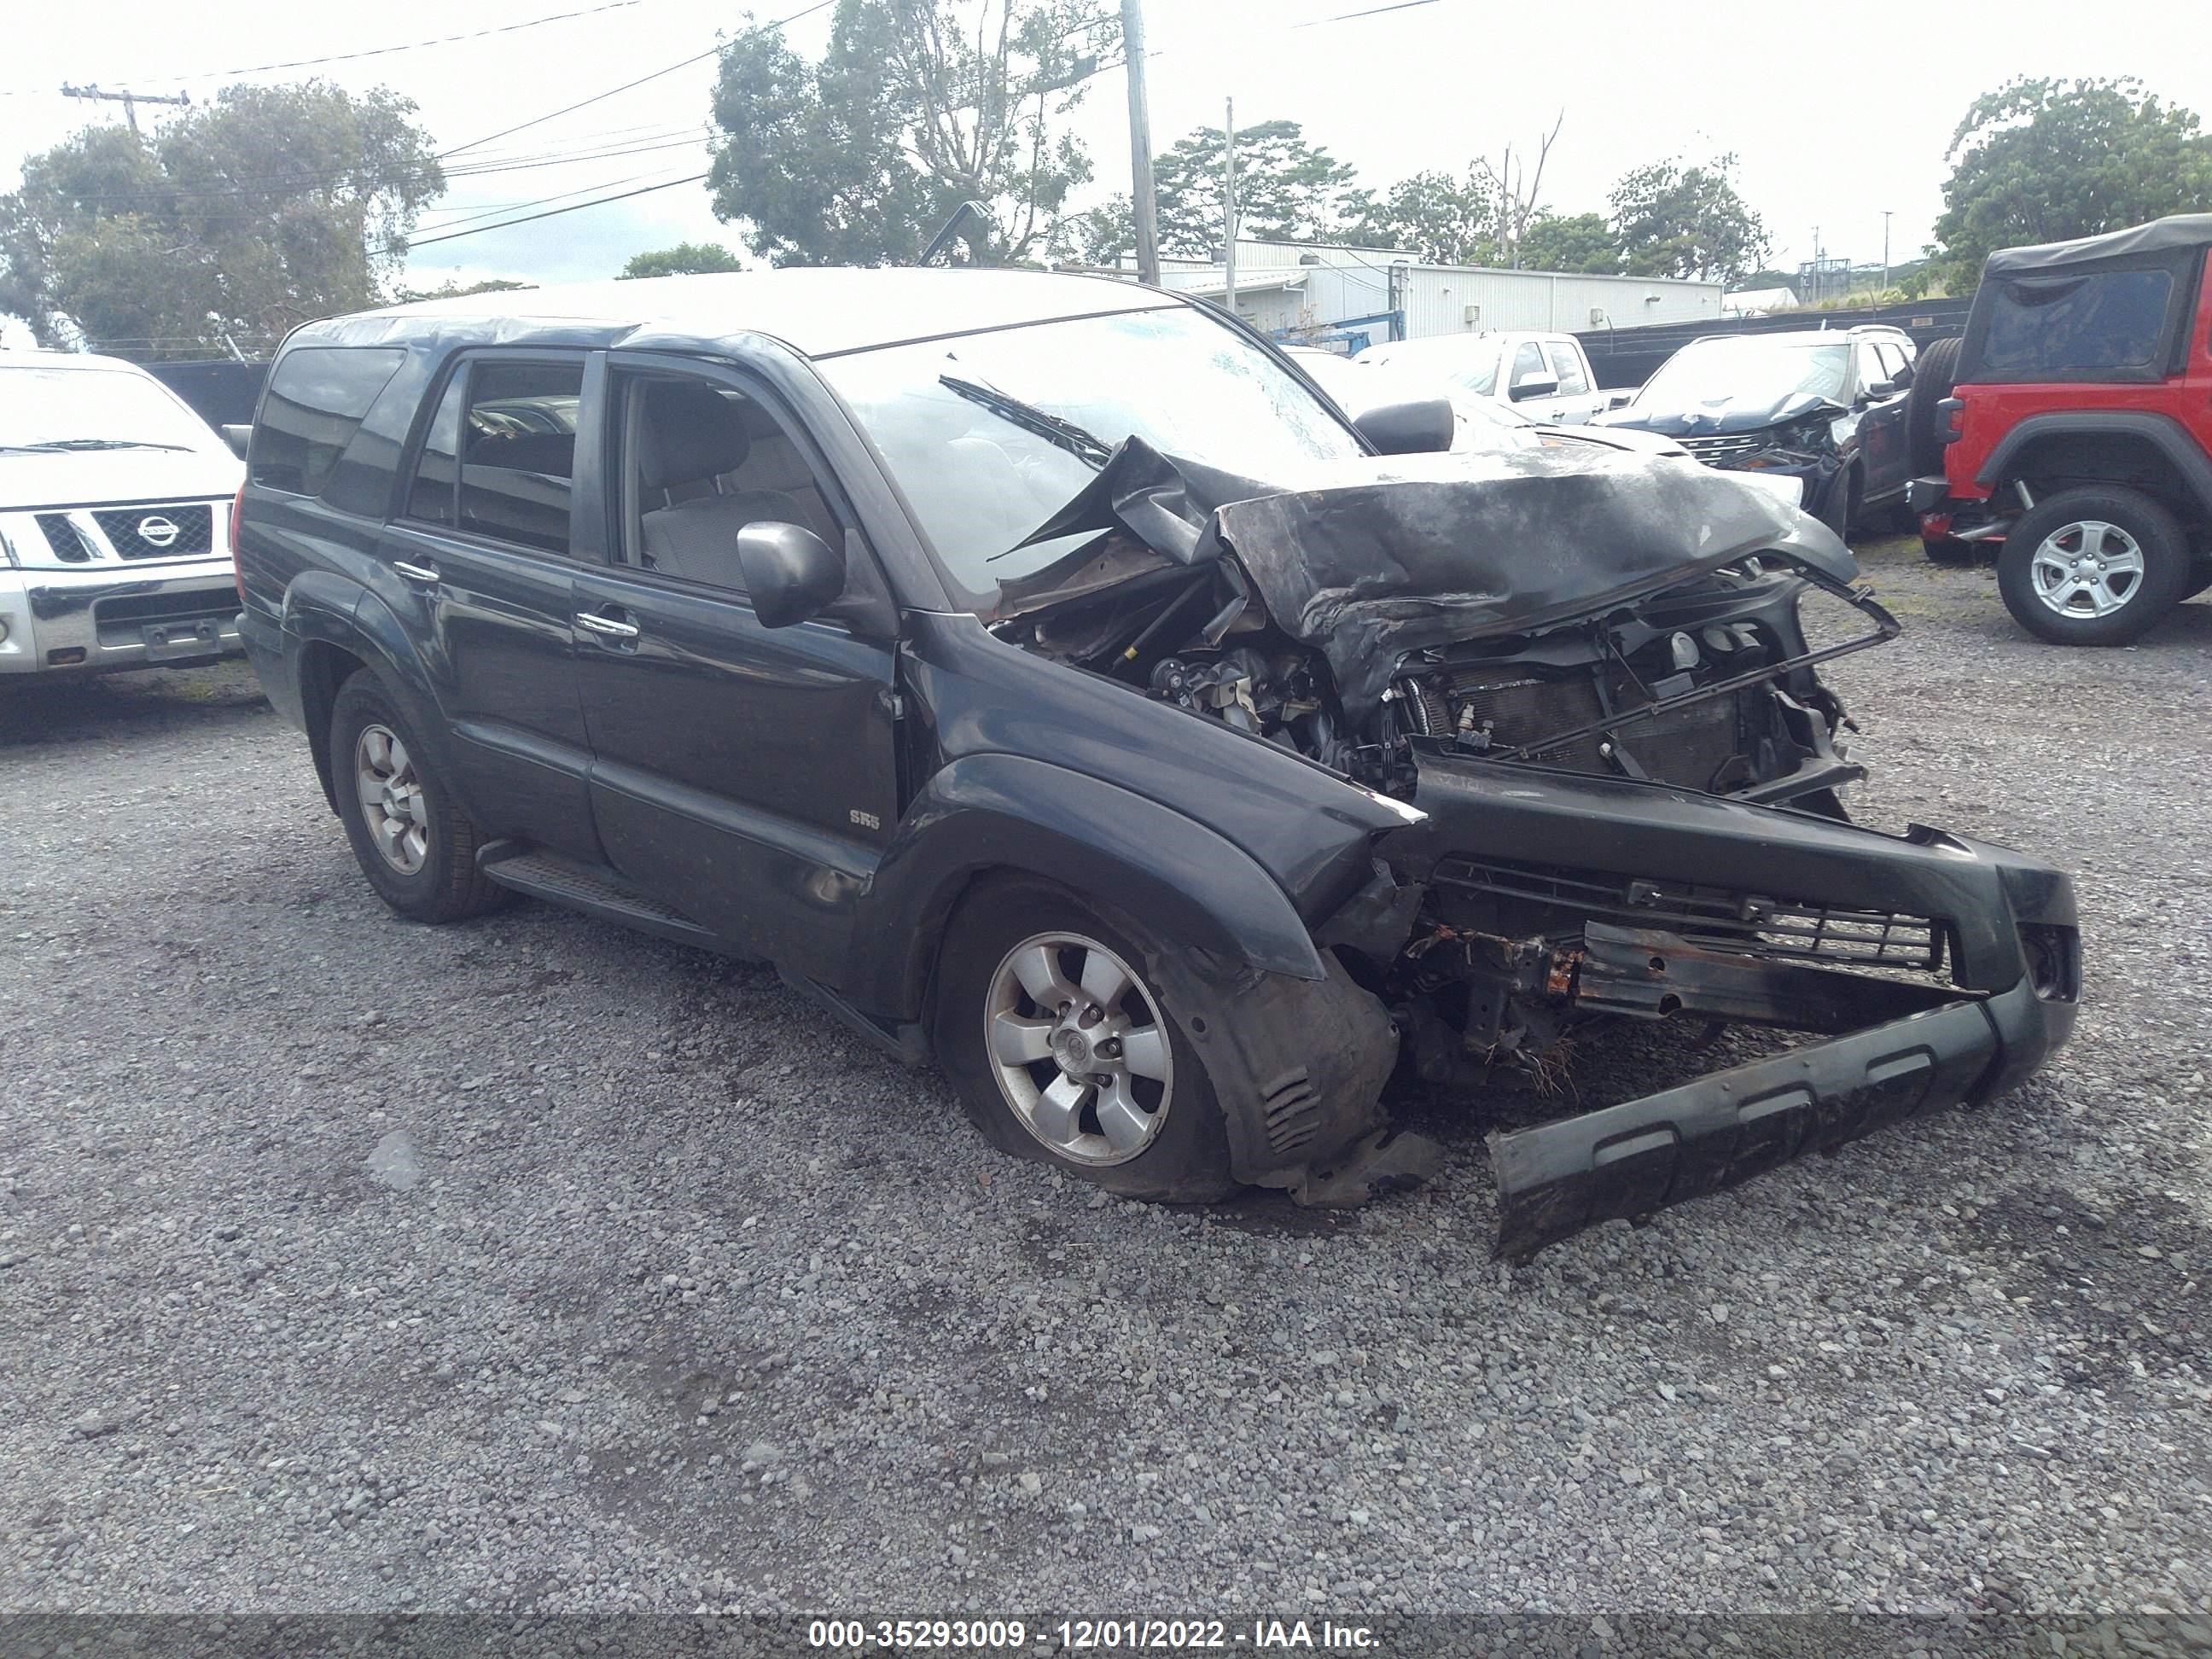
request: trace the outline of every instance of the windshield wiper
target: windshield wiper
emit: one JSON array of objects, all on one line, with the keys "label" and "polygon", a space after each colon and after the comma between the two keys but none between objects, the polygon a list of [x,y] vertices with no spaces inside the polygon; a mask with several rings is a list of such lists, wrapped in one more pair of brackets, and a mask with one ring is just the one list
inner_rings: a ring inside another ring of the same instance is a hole
[{"label": "windshield wiper", "polygon": [[983,384],[948,374],[939,374],[938,382],[951,392],[992,411],[1004,420],[1078,457],[1096,470],[1103,468],[1112,452],[1109,447],[1094,434],[1074,423]]},{"label": "windshield wiper", "polygon": [[155,449],[190,453],[187,446],[147,441],[86,437],[40,442],[35,444],[0,446],[11,453],[50,453],[131,448]]}]

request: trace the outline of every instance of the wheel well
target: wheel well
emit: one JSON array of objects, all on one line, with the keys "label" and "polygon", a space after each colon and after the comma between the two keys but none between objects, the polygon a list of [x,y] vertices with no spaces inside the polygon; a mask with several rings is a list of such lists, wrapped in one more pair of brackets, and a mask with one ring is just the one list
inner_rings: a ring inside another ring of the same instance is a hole
[{"label": "wheel well", "polygon": [[333,813],[338,810],[330,750],[330,729],[336,695],[349,677],[367,665],[359,657],[325,641],[309,641],[302,649],[298,672],[303,717],[317,773]]},{"label": "wheel well", "polygon": [[2001,490],[2023,480],[2038,500],[2061,489],[2112,483],[2137,489],[2156,500],[2193,530],[2202,530],[2212,515],[2174,462],[2161,448],[2142,437],[2124,433],[2051,433],[2029,442],[2007,465],[1996,488]]}]

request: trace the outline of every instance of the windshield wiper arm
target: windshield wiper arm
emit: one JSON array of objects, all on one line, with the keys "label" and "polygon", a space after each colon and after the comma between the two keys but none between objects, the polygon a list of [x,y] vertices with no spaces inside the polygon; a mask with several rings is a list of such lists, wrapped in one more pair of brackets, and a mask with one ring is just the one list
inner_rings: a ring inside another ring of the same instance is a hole
[{"label": "windshield wiper arm", "polygon": [[4,447],[15,453],[42,453],[129,448],[158,449],[190,453],[187,446],[147,441],[86,437],[46,441],[33,444]]},{"label": "windshield wiper arm", "polygon": [[939,383],[955,393],[990,410],[1009,422],[1083,459],[1095,469],[1103,469],[1111,454],[1111,448],[1094,434],[1074,423],[983,384],[948,374],[939,374]]}]

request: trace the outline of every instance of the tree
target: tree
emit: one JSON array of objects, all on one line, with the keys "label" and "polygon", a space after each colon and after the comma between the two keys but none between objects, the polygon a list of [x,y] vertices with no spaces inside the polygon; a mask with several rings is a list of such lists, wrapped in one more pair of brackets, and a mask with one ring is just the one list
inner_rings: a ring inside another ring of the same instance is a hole
[{"label": "tree", "polygon": [[418,211],[443,191],[444,179],[428,134],[413,120],[414,104],[382,88],[358,97],[323,82],[265,87],[234,86],[169,119],[148,139],[118,124],[88,127],[47,151],[25,158],[19,188],[0,199],[0,311],[21,318],[43,345],[74,341],[141,358],[180,357],[270,344],[299,321],[378,304],[398,272]]},{"label": "tree", "polygon": [[643,252],[630,258],[619,274],[618,279],[647,278],[676,275],[732,272],[744,269],[740,259],[720,244],[683,242],[666,248]]},{"label": "tree", "polygon": [[464,285],[453,278],[449,278],[435,288],[425,289],[403,289],[393,296],[398,304],[455,298],[488,293],[534,289],[537,284],[514,279],[490,278]]},{"label": "tree", "polygon": [[1734,283],[1766,261],[1771,241],[1759,218],[1741,198],[1732,183],[1736,158],[1729,153],[1703,165],[1685,165],[1680,159],[1650,162],[1622,176],[1610,193],[1613,222],[1629,274]]},{"label": "tree", "polygon": [[[1350,191],[1355,170],[1305,139],[1299,123],[1273,120],[1237,130],[1236,174],[1238,235],[1273,240],[1320,241],[1345,231],[1344,215],[1356,210],[1364,193]],[[1208,127],[1190,132],[1154,159],[1155,194],[1161,252],[1192,258],[1219,258],[1224,227],[1223,130]],[[1133,217],[1127,196],[1117,194],[1098,206],[1063,221],[1052,241],[1055,252],[1093,264],[1109,264],[1134,248]]]},{"label": "tree", "polygon": [[1944,187],[1946,209],[1934,228],[1943,268],[1937,275],[1960,291],[1970,291],[1989,252],[2000,247],[2066,240],[2115,229],[2177,211],[2200,210],[2212,199],[2212,139],[2201,133],[2195,112],[2161,102],[2134,79],[2015,79],[1977,100],[1961,119],[1945,155],[1954,168]]},{"label": "tree", "polygon": [[1542,214],[1531,222],[1522,242],[1520,264],[1528,270],[1611,275],[1620,272],[1623,259],[1619,239],[1603,215],[1592,212],[1567,216]]},{"label": "tree", "polygon": [[1523,263],[1520,246],[1533,220],[1540,213],[1541,181],[1549,153],[1565,122],[1562,109],[1551,131],[1538,140],[1533,173],[1529,169],[1525,151],[1516,158],[1513,143],[1508,142],[1497,164],[1480,157],[1473,165],[1472,173],[1486,191],[1492,202],[1500,264],[1516,268]]},{"label": "tree", "polygon": [[746,245],[776,264],[910,263],[963,200],[977,200],[988,210],[988,229],[969,240],[969,257],[984,264],[1022,261],[1044,243],[1064,210],[1069,192],[1092,176],[1085,149],[1060,125],[1084,95],[1088,77],[1119,45],[1118,21],[1097,0],[838,0],[827,52],[818,64],[799,58],[774,30],[748,29],[723,46],[711,112],[720,131],[708,184],[718,217],[747,222]]},{"label": "tree", "polygon": [[1462,179],[1437,170],[1418,173],[1390,186],[1379,198],[1372,191],[1355,191],[1346,198],[1347,234],[1370,246],[1414,252],[1432,264],[1488,265],[1498,260],[1496,203],[1484,179],[1472,166]]}]

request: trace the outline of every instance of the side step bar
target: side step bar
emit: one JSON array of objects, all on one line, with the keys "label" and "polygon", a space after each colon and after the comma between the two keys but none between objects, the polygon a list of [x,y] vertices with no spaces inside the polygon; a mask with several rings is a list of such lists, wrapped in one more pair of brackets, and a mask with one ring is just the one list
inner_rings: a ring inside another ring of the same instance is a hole
[{"label": "side step bar", "polygon": [[680,913],[632,890],[613,870],[578,861],[513,839],[485,844],[477,853],[477,865],[483,876],[510,889],[674,942],[728,955],[735,954],[720,938]]}]

